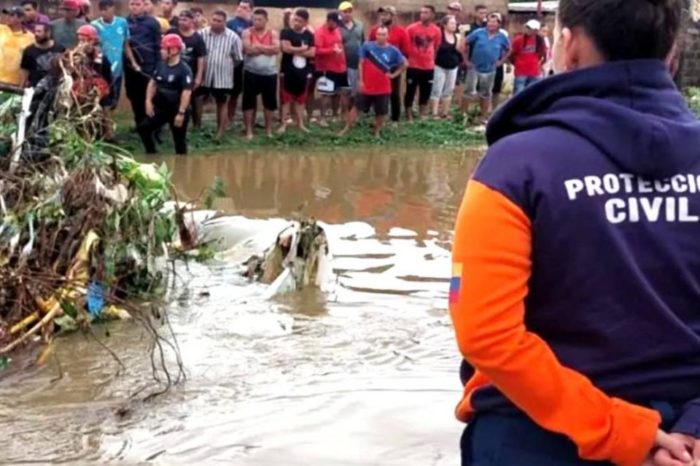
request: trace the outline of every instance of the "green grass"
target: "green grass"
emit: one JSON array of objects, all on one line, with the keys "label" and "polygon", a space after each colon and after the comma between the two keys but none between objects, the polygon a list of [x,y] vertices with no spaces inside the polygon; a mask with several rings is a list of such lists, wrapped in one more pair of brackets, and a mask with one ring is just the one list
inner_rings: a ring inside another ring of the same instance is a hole
[{"label": "green grass", "polygon": [[[373,146],[397,148],[406,147],[463,147],[484,144],[484,135],[476,132],[466,130],[460,118],[454,121],[418,121],[414,123],[401,122],[395,129],[388,124],[382,131],[382,138],[375,139],[369,126],[371,119],[366,118],[347,134],[341,137],[337,135],[341,128],[339,123],[327,128],[309,125],[310,133],[302,133],[290,125],[284,135],[275,135],[271,138],[266,137],[263,129],[255,128],[256,136],[252,141],[245,140],[241,134],[241,128],[238,124],[228,131],[220,141],[214,140],[214,123],[206,120],[201,130],[190,129],[188,136],[189,154],[206,154],[216,152],[255,149],[282,149],[286,148],[325,149]],[[137,134],[131,130],[133,125],[129,120],[118,118],[118,128],[116,136],[120,146],[136,154],[143,154],[143,147]],[[163,132],[163,143],[159,148],[160,153],[173,153],[172,139],[166,128]]]}]

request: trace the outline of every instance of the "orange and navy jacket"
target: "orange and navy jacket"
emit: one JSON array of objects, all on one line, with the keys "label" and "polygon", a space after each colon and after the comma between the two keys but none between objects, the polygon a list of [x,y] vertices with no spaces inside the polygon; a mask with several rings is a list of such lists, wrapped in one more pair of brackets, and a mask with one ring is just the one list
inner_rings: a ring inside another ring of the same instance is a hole
[{"label": "orange and navy jacket", "polygon": [[700,125],[687,108],[661,61],[642,60],[607,64],[549,78],[524,90],[493,116],[486,133],[490,148],[468,184],[456,224],[450,290],[450,311],[463,361],[462,372],[464,393],[455,413],[465,423],[481,412],[521,411],[545,429],[568,436],[577,446],[581,459],[608,461],[623,466],[639,466],[652,447],[662,415],[650,407],[661,401],[679,407],[673,416],[674,431],[700,436]]}]

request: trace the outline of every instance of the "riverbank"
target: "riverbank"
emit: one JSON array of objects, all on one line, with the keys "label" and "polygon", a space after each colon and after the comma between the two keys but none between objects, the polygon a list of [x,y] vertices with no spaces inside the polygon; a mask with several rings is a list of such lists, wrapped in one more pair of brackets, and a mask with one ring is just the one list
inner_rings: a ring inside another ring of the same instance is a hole
[{"label": "riverbank", "polygon": [[[374,138],[369,127],[371,119],[365,119],[346,135],[337,136],[341,128],[340,124],[333,124],[329,129],[310,124],[310,133],[303,133],[290,126],[285,134],[266,137],[262,128],[256,128],[256,137],[250,141],[243,138],[240,123],[228,131],[220,141],[214,138],[214,121],[205,121],[202,130],[190,129],[188,136],[189,153],[194,155],[214,153],[224,151],[234,152],[238,150],[300,148],[337,150],[370,146],[397,148],[418,147],[470,147],[484,144],[483,131],[466,130],[461,121],[419,121],[412,123],[402,122],[395,128],[390,124],[383,130],[381,139]],[[135,154],[143,154],[143,147],[138,136],[132,129],[133,125],[129,120],[118,118],[118,129],[116,135],[119,146]],[[163,143],[159,149],[162,154],[173,153],[172,141],[168,131],[163,131]]]}]

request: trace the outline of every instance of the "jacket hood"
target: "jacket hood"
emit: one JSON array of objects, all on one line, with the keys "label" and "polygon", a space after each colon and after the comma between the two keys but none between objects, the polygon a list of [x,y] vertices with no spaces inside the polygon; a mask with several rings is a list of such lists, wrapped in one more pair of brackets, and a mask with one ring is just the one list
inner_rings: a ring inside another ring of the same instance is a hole
[{"label": "jacket hood", "polygon": [[700,123],[689,109],[662,61],[656,60],[635,60],[607,63],[602,65],[550,77],[527,88],[513,98],[493,115],[487,128],[487,140],[490,145],[511,134],[551,126],[563,128],[588,140],[624,171],[650,179],[666,178],[687,169],[700,158]]}]

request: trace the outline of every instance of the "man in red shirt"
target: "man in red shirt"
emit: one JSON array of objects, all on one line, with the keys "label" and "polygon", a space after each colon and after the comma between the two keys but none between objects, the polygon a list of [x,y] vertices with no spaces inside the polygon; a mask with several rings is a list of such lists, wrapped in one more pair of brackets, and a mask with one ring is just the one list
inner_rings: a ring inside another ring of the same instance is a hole
[{"label": "man in red shirt", "polygon": [[432,86],[435,57],[436,51],[440,44],[442,37],[440,29],[434,24],[435,8],[430,5],[424,5],[420,11],[420,21],[412,24],[406,29],[409,39],[408,64],[406,91],[404,102],[408,120],[413,122],[413,113],[412,109],[416,91],[419,90],[419,104],[421,117],[425,117]]},{"label": "man in red shirt", "polygon": [[321,97],[321,116],[318,124],[323,127],[328,127],[326,115],[332,104],[339,102],[340,108],[347,110],[350,89],[347,74],[347,64],[343,46],[342,35],[339,27],[342,21],[340,13],[336,11],[332,11],[327,14],[327,20],[325,24],[317,29],[315,35],[316,56],[315,65],[318,78],[317,89]]},{"label": "man in red shirt", "polygon": [[542,67],[547,58],[547,48],[543,37],[539,36],[540,22],[534,19],[530,19],[526,24],[525,34],[516,37],[513,41],[509,59],[513,63],[515,76],[514,85],[514,94],[518,93],[528,86],[540,80],[542,75]]},{"label": "man in red shirt", "polygon": [[392,80],[400,77],[407,65],[406,59],[397,48],[388,42],[389,32],[388,27],[381,26],[375,30],[376,41],[365,42],[359,52],[360,59],[359,74],[359,92],[355,107],[349,112],[345,128],[341,131],[340,135],[344,135],[355,124],[358,109],[367,114],[372,106],[375,113],[374,136],[378,138],[388,111],[390,97],[392,90]]},{"label": "man in red shirt", "polygon": [[[381,27],[386,27],[388,31],[388,43],[398,49],[404,56],[408,56],[409,44],[409,39],[405,29],[397,24],[395,24],[395,20],[397,12],[394,6],[383,6],[378,9],[379,24],[375,26],[370,30],[369,37],[370,41],[377,41],[376,32]],[[398,123],[401,111],[401,95],[400,97],[402,75],[399,75],[390,81],[392,86],[390,99],[391,107],[391,122]]]}]

